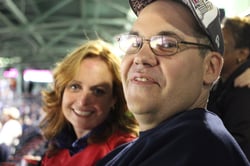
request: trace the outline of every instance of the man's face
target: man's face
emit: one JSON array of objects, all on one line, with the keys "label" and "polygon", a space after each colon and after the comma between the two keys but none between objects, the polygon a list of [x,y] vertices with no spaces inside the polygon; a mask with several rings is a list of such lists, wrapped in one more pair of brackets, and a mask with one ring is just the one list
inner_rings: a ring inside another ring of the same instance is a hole
[{"label": "man's face", "polygon": [[[153,53],[149,46],[149,42],[145,41],[139,53],[126,55],[123,59],[121,69],[122,78],[125,94],[129,109],[134,113],[143,130],[148,129],[143,127],[142,123],[147,124],[152,127],[172,115],[178,112],[191,109],[195,107],[204,107],[202,100],[207,100],[201,96],[204,68],[203,60],[197,47],[189,48],[185,49],[181,48],[179,52],[170,56],[158,56]],[[171,1],[156,1],[142,10],[138,18],[134,24],[131,32],[148,39],[152,36],[162,33],[173,33],[178,40],[183,40],[191,42],[197,42],[197,40],[191,35],[193,32],[191,27],[194,21],[188,10],[179,4]],[[182,45],[181,47],[186,47]]]}]

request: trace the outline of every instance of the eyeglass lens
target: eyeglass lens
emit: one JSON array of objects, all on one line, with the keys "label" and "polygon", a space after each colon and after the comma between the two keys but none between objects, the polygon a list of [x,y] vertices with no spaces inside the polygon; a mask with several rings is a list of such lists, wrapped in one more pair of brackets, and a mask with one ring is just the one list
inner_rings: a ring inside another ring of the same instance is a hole
[{"label": "eyeglass lens", "polygon": [[126,34],[120,36],[118,41],[119,43],[120,49],[126,53],[127,54],[133,54],[138,52],[141,48],[143,44],[143,41],[145,41],[149,42],[150,47],[153,52],[157,55],[171,55],[177,52],[177,47],[178,47],[176,39],[168,36],[158,35],[160,36],[154,36],[149,39],[143,39],[142,37],[135,35]]}]

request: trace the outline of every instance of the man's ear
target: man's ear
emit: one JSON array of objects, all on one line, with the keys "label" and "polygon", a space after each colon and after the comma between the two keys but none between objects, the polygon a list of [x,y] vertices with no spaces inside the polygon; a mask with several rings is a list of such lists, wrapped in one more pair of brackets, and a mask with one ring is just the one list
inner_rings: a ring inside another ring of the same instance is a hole
[{"label": "man's ear", "polygon": [[217,81],[219,77],[223,66],[224,60],[221,54],[217,52],[211,52],[207,54],[204,59],[204,74],[203,79],[204,85],[211,85],[216,81]]}]

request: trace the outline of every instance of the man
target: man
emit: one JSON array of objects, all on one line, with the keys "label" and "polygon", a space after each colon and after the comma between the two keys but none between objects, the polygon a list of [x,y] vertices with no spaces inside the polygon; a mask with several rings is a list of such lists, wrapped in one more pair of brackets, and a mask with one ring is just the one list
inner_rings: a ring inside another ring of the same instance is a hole
[{"label": "man", "polygon": [[223,41],[220,26],[218,10],[209,1],[191,0],[130,0],[131,7],[138,16],[130,33],[121,35],[118,40],[121,48],[126,54],[123,59],[121,67],[121,72],[124,90],[128,106],[138,121],[141,131],[138,139],[117,149],[101,161],[98,166],[104,165],[121,166],[236,166],[245,166],[249,164],[245,156],[237,143],[225,128],[221,120],[214,114],[206,110],[206,106],[210,90],[212,86],[218,78],[223,64]]},{"label": "man", "polygon": [[250,88],[246,87],[234,87],[234,80],[246,70],[250,67],[250,37],[249,39],[250,31],[250,19],[246,17],[238,18],[240,17],[234,17],[232,18],[226,18],[223,22],[223,34],[225,46],[224,59],[224,63],[221,74],[221,77],[217,84],[213,88],[210,94],[208,105],[208,109],[218,114],[222,120],[225,126],[234,137],[241,147],[243,151],[246,155],[250,162],[250,105],[249,101],[250,97]]}]

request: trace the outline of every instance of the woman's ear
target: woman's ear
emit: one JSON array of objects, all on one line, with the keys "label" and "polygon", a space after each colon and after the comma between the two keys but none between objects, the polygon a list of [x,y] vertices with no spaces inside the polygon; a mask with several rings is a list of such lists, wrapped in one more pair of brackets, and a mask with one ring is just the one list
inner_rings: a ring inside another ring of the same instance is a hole
[{"label": "woman's ear", "polygon": [[237,54],[237,60],[239,60],[239,63],[244,62],[245,62],[245,61],[248,57],[250,54],[250,50],[247,48],[243,48],[239,49],[239,54]]},{"label": "woman's ear", "polygon": [[211,52],[207,54],[204,59],[204,75],[203,79],[204,85],[210,85],[214,84],[215,80],[216,82],[220,76],[221,71],[223,66],[224,60],[221,54],[217,52]]}]

